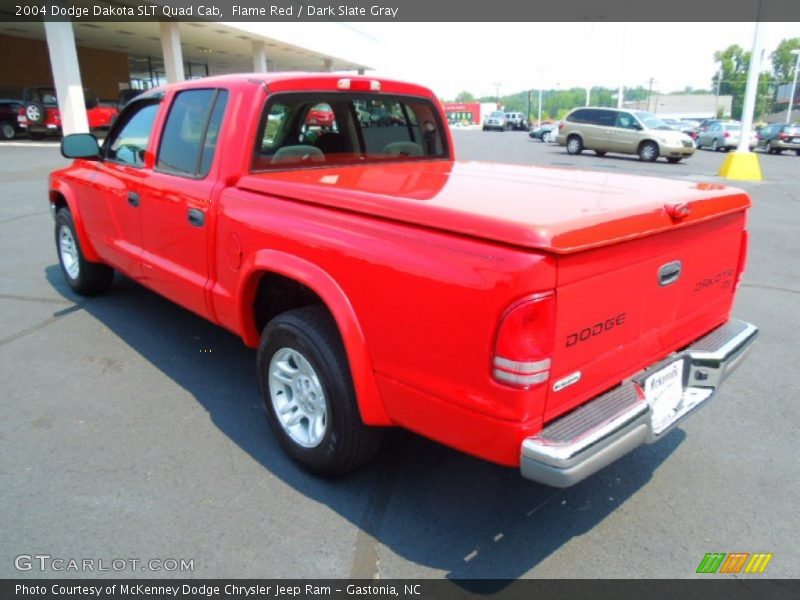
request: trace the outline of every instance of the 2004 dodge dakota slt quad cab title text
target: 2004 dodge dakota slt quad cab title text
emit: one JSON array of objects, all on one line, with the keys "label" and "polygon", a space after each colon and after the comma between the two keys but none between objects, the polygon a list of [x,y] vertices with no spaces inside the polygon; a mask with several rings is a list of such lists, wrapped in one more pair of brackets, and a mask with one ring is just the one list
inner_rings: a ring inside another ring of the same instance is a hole
[{"label": "2004 dodge dakota slt quad cab title text", "polygon": [[[582,171],[454,161],[452,138],[433,92],[412,84],[361,77],[293,73],[208,78],[155,89],[137,97],[120,114],[101,148],[89,133],[65,137],[61,152],[75,162],[51,175],[49,198],[54,213],[56,247],[66,281],[79,294],[97,294],[109,288],[116,270],[240,336],[257,354],[258,382],[269,422],[284,450],[307,469],[321,474],[343,474],[374,455],[388,426],[398,425],[478,457],[520,469],[524,477],[555,486],[573,485],[641,444],[658,440],[683,418],[709,400],[752,345],[758,329],[729,317],[746,258],[748,195],[726,186]],[[312,115],[330,114],[322,125]]]}]

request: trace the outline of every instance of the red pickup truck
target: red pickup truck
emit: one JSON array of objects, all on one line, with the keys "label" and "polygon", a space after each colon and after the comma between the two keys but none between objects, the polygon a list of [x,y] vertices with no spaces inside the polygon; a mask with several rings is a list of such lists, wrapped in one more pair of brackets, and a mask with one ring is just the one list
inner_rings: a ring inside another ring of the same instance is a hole
[{"label": "red pickup truck", "polygon": [[[269,422],[285,451],[308,470],[332,476],[353,469],[374,455],[388,426],[400,426],[486,460],[519,468],[524,477],[555,486],[572,485],[643,443],[654,442],[711,398],[750,348],[758,329],[730,315],[745,263],[749,198],[742,191],[720,185],[573,170],[455,161],[453,142],[435,94],[423,87],[384,79],[294,73],[206,78],[145,92],[126,106],[101,147],[89,133],[65,137],[61,152],[75,162],[51,175],[49,190],[58,256],[67,283],[79,294],[97,294],[109,288],[115,270],[240,336],[257,354],[258,383]],[[357,108],[402,114],[403,125],[363,127]],[[322,102],[332,108],[333,129],[308,128],[307,114]]]}]

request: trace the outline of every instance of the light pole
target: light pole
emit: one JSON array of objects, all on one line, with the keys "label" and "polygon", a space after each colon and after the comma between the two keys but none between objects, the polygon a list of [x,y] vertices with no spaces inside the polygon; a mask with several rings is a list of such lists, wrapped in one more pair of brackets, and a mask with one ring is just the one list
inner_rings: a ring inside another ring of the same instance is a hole
[{"label": "light pole", "polygon": [[542,91],[541,82],[540,85],[538,92],[538,106],[537,123],[537,127],[541,127],[542,103]]},{"label": "light pole", "polygon": [[759,0],[750,62],[749,66],[740,126],[741,133],[738,147],[727,155],[718,173],[722,177],[739,180],[761,180],[762,178],[758,155],[750,151],[751,133],[753,122],[760,68],[760,61],[763,36],[762,32],[763,20],[762,20],[764,0]]},{"label": "light pole", "polygon": [[794,72],[793,80],[792,85],[790,91],[789,101],[786,120],[786,124],[790,124],[791,120],[792,107],[793,105],[795,94],[798,75],[798,69],[800,69],[800,49],[795,49],[791,51],[797,57]]}]

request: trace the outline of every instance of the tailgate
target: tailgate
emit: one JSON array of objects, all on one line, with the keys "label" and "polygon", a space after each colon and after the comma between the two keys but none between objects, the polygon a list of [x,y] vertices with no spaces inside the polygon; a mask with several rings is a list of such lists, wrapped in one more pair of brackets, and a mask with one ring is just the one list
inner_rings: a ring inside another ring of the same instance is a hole
[{"label": "tailgate", "polygon": [[584,402],[703,335],[729,318],[740,264],[746,216],[742,211],[713,220],[641,239],[558,257],[556,333],[550,382],[544,418],[546,422]]}]

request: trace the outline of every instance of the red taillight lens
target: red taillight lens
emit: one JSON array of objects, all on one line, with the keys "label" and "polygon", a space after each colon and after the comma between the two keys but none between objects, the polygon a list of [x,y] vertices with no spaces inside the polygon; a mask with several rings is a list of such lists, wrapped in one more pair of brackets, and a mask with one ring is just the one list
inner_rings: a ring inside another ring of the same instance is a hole
[{"label": "red taillight lens", "polygon": [[548,380],[551,363],[553,329],[555,310],[555,296],[552,291],[527,298],[513,305],[501,319],[496,340],[493,361],[493,376],[498,382],[525,389]]},{"label": "red taillight lens", "polygon": [[564,123],[559,122],[558,125],[558,132],[560,133],[563,127],[564,127]]},{"label": "red taillight lens", "polygon": [[787,139],[792,137],[785,133],[780,133],[778,137],[780,138],[778,139]]},{"label": "red taillight lens", "polygon": [[741,282],[742,277],[746,267],[747,257],[749,242],[749,235],[747,230],[742,230],[742,238],[734,287],[734,292],[737,290]]},{"label": "red taillight lens", "polygon": [[725,133],[724,131],[724,136],[725,138],[729,138],[730,137],[730,133],[726,131]]}]

